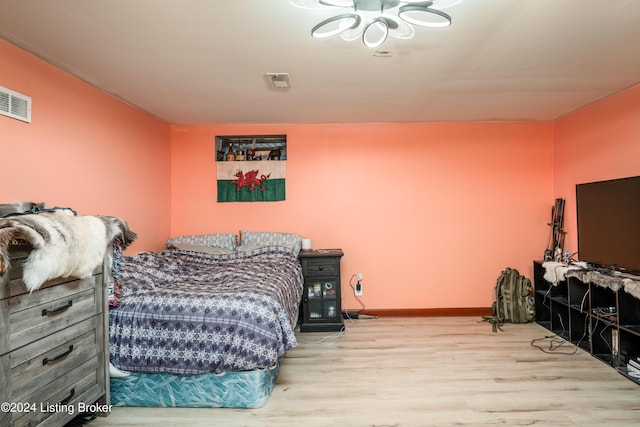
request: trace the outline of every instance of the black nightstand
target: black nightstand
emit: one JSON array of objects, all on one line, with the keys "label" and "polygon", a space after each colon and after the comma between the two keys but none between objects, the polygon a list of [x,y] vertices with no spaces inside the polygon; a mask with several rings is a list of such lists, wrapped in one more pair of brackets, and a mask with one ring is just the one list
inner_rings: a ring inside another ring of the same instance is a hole
[{"label": "black nightstand", "polygon": [[340,259],[344,255],[341,249],[321,249],[300,251],[299,256],[302,265],[304,278],[304,285],[301,309],[302,316],[300,326],[300,332],[312,332],[341,331],[344,327],[341,307]]}]

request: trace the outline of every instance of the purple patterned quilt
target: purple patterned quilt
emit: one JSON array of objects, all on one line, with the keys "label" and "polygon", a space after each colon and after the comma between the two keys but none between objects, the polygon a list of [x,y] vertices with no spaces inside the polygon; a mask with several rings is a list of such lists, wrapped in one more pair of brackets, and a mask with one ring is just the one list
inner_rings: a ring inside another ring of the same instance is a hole
[{"label": "purple patterned quilt", "polygon": [[290,250],[277,247],[264,247],[230,254],[208,254],[175,249],[158,252],[145,252],[132,257],[125,257],[126,262],[120,276],[123,287],[121,307],[110,309],[110,359],[113,365],[126,371],[183,375],[255,370],[273,367],[286,351],[297,344],[293,330],[301,298],[303,281],[300,263]]}]

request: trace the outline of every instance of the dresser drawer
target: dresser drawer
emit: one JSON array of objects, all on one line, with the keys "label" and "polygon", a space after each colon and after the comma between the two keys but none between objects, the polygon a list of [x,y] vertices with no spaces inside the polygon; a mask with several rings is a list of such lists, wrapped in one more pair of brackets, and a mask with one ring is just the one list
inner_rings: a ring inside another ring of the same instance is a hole
[{"label": "dresser drawer", "polygon": [[2,333],[0,337],[0,355],[21,347],[102,312],[103,300],[102,275],[98,275],[85,279],[73,280],[37,290],[32,293],[23,294],[0,300],[0,326]]},{"label": "dresser drawer", "polygon": [[35,412],[12,413],[11,427],[40,426],[46,426],[63,425],[78,414],[79,402],[94,402],[104,394],[105,380],[103,367],[105,362],[104,354],[100,353],[99,355],[87,361],[56,380],[39,388],[25,402],[34,403]]},{"label": "dresser drawer", "polygon": [[303,272],[304,276],[334,276],[338,273],[339,269],[339,259],[331,258],[324,258],[322,259],[305,259],[302,264],[303,268]]},{"label": "dresser drawer", "polygon": [[2,357],[10,357],[10,374],[8,375],[11,392],[10,401],[23,402],[29,396],[35,393],[43,384],[47,384],[64,375],[86,361],[95,357],[102,351],[101,343],[103,338],[101,318],[93,317],[60,331],[45,338],[20,348]]}]

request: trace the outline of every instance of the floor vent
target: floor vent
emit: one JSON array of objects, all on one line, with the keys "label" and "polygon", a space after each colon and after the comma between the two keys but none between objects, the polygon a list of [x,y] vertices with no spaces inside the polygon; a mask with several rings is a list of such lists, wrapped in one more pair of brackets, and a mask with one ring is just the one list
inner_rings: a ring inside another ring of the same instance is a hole
[{"label": "floor vent", "polygon": [[30,97],[23,95],[0,86],[0,114],[23,121],[30,123],[31,121],[31,105],[32,101]]}]

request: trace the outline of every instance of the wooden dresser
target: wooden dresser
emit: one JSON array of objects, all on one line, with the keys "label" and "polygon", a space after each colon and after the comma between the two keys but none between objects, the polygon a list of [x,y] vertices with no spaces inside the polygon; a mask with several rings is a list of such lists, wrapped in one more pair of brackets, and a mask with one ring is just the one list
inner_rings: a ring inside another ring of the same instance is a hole
[{"label": "wooden dresser", "polygon": [[105,279],[105,265],[95,271],[92,277],[80,280],[72,278],[51,280],[32,293],[28,292],[22,282],[22,262],[29,254],[30,246],[10,246],[11,269],[0,278],[0,406],[0,426],[62,426],[82,412],[109,413],[108,330],[108,315]]}]

